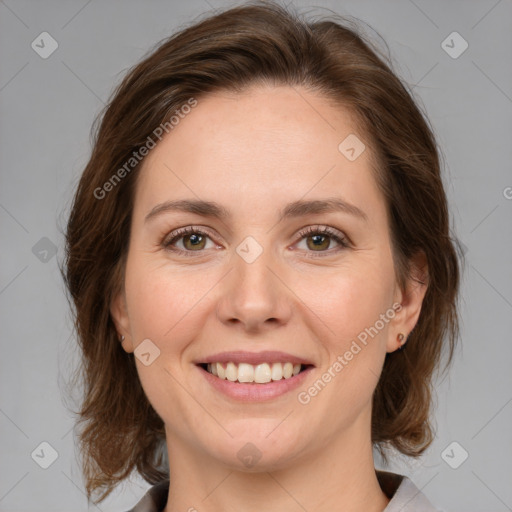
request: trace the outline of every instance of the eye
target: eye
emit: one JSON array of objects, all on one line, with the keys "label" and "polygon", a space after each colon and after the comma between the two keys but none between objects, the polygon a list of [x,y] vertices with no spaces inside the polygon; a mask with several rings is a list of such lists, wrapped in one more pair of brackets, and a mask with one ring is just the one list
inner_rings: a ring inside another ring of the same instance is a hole
[{"label": "eye", "polygon": [[[162,245],[165,249],[187,255],[194,255],[190,253],[199,252],[210,247],[206,247],[207,240],[210,239],[210,235],[206,231],[190,226],[185,228],[181,228],[172,232],[162,243]],[[183,248],[175,247],[176,241],[179,245],[180,240]]]},{"label": "eye", "polygon": [[[299,232],[300,242],[306,241],[306,253],[307,257],[319,257],[326,256],[350,246],[348,239],[339,231],[328,226],[311,226]],[[161,244],[163,248],[170,251],[192,257],[195,253],[199,253],[206,249],[218,247],[211,239],[211,235],[205,230],[190,226],[187,227],[178,229],[170,233]],[[333,240],[340,246],[336,249],[330,249]],[[207,246],[208,240],[213,245]],[[181,242],[182,247],[178,247]]]},{"label": "eye", "polygon": [[[328,226],[310,226],[298,234],[301,238],[300,242],[305,241],[308,254],[306,255],[309,257],[320,257],[328,255],[350,246],[349,242],[343,234],[337,230]],[[342,248],[333,250],[328,250],[333,240]]]}]

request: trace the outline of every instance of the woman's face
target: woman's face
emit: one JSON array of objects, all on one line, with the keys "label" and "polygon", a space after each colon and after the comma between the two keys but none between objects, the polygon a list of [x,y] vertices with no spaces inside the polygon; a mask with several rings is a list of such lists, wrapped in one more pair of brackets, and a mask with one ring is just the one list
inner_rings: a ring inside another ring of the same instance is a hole
[{"label": "woman's face", "polygon": [[[278,469],[342,442],[361,447],[369,444],[372,394],[377,383],[386,353],[398,349],[397,333],[409,333],[417,320],[422,295],[405,296],[396,284],[385,203],[371,172],[369,143],[344,110],[335,107],[326,100],[302,88],[254,86],[242,94],[220,93],[203,98],[146,157],[137,183],[123,293],[113,302],[112,310],[119,332],[125,335],[124,350],[135,353],[138,373],[147,397],[165,423],[168,443],[234,467]],[[221,363],[222,369],[209,373],[206,363]],[[219,378],[223,368],[228,378]]]}]

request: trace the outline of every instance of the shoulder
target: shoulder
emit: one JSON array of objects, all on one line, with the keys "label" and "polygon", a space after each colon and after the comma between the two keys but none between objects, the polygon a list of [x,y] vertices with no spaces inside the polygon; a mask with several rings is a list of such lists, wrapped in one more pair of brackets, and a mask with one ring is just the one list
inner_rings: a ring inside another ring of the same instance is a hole
[{"label": "shoulder", "polygon": [[150,487],[145,494],[135,506],[127,512],[161,512],[165,507],[167,502],[169,486],[169,480],[164,480]]},{"label": "shoulder", "polygon": [[394,473],[376,470],[376,472],[379,483],[383,491],[391,499],[383,512],[441,512],[434,507],[426,497],[408,477]]}]

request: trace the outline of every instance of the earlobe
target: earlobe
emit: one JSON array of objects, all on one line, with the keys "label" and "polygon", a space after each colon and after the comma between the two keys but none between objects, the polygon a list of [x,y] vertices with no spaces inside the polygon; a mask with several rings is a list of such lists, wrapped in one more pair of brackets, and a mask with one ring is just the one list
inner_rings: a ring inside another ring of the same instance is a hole
[{"label": "earlobe", "polygon": [[118,339],[124,350],[129,353],[133,352],[134,348],[131,340],[129,319],[127,309],[124,293],[119,292],[111,302],[110,309],[110,313],[116,328]]},{"label": "earlobe", "polygon": [[402,290],[399,299],[402,308],[397,312],[387,346],[387,352],[393,352],[398,349],[402,349],[419,319],[423,302],[428,286],[428,268],[424,252],[420,250],[411,261],[411,269],[409,278],[407,280],[405,290]]}]

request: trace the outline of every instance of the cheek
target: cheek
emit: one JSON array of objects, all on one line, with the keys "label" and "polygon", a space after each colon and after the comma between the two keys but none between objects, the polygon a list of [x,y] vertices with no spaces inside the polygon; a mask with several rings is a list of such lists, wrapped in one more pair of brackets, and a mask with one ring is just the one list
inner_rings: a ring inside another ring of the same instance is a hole
[{"label": "cheek", "polygon": [[135,339],[139,342],[143,339],[148,338],[155,342],[161,350],[168,346],[167,341],[173,340],[173,349],[178,348],[177,342],[184,337],[179,335],[187,332],[187,337],[194,336],[194,326],[200,326],[197,317],[203,304],[202,300],[211,286],[200,272],[193,273],[170,267],[167,262],[155,264],[142,258],[138,260],[134,258],[131,265],[127,264],[126,281],[126,290],[131,327]]},{"label": "cheek", "polygon": [[321,328],[325,335],[320,339],[325,356],[319,376],[326,384],[319,383],[312,392],[322,394],[322,399],[316,401],[315,407],[326,408],[322,414],[330,415],[328,404],[335,407],[331,411],[349,410],[360,411],[368,403],[377,383],[386,353],[386,341],[390,322],[394,316],[394,312],[391,308],[393,296],[393,268],[389,261],[372,258],[359,258],[358,264],[352,264],[341,267],[326,280],[306,279],[303,284],[302,296],[308,297],[307,306],[316,314],[310,316],[312,323],[316,317],[317,331]]},{"label": "cheek", "polygon": [[[307,408],[312,417],[324,418],[322,427],[327,435],[336,433],[340,427],[348,427],[361,412],[367,410],[380,374],[386,353],[385,349],[389,322],[394,315],[392,310],[391,279],[380,274],[377,267],[365,266],[364,271],[352,267],[349,271],[345,268],[330,279],[327,286],[320,288],[311,281],[307,281],[302,291],[309,298],[307,305],[314,314],[310,314],[311,322],[317,323],[313,331],[326,333],[321,339],[321,346],[325,355],[316,380],[311,383],[311,387],[299,390],[302,394],[298,397],[300,404],[308,403]],[[381,314],[388,320],[383,322]]]},{"label": "cheek", "polygon": [[[327,277],[318,278],[308,277],[302,281],[302,290],[298,295],[308,298],[306,302],[311,311],[315,313],[324,325],[331,351],[336,350],[345,350],[346,346],[360,334],[372,326],[380,319],[380,315],[386,313],[392,305],[392,297],[393,283],[391,277],[392,273],[383,262],[373,264],[349,265],[341,267]],[[385,331],[379,322],[380,330]]]},{"label": "cheek", "polygon": [[213,285],[199,272],[181,272],[174,267],[170,269],[168,263],[156,263],[142,257],[138,259],[134,257],[127,264],[125,283],[131,329],[136,345],[149,338],[160,350],[160,356],[151,364],[146,366],[136,359],[137,369],[140,381],[146,395],[153,407],[162,418],[173,418],[171,423],[176,427],[179,423],[185,431],[194,432],[193,426],[187,424],[188,418],[194,418],[198,413],[196,401],[190,400],[190,396],[180,382],[183,376],[182,355],[191,341],[200,337],[201,326],[205,321],[199,317],[204,316],[207,303],[205,295]]}]

